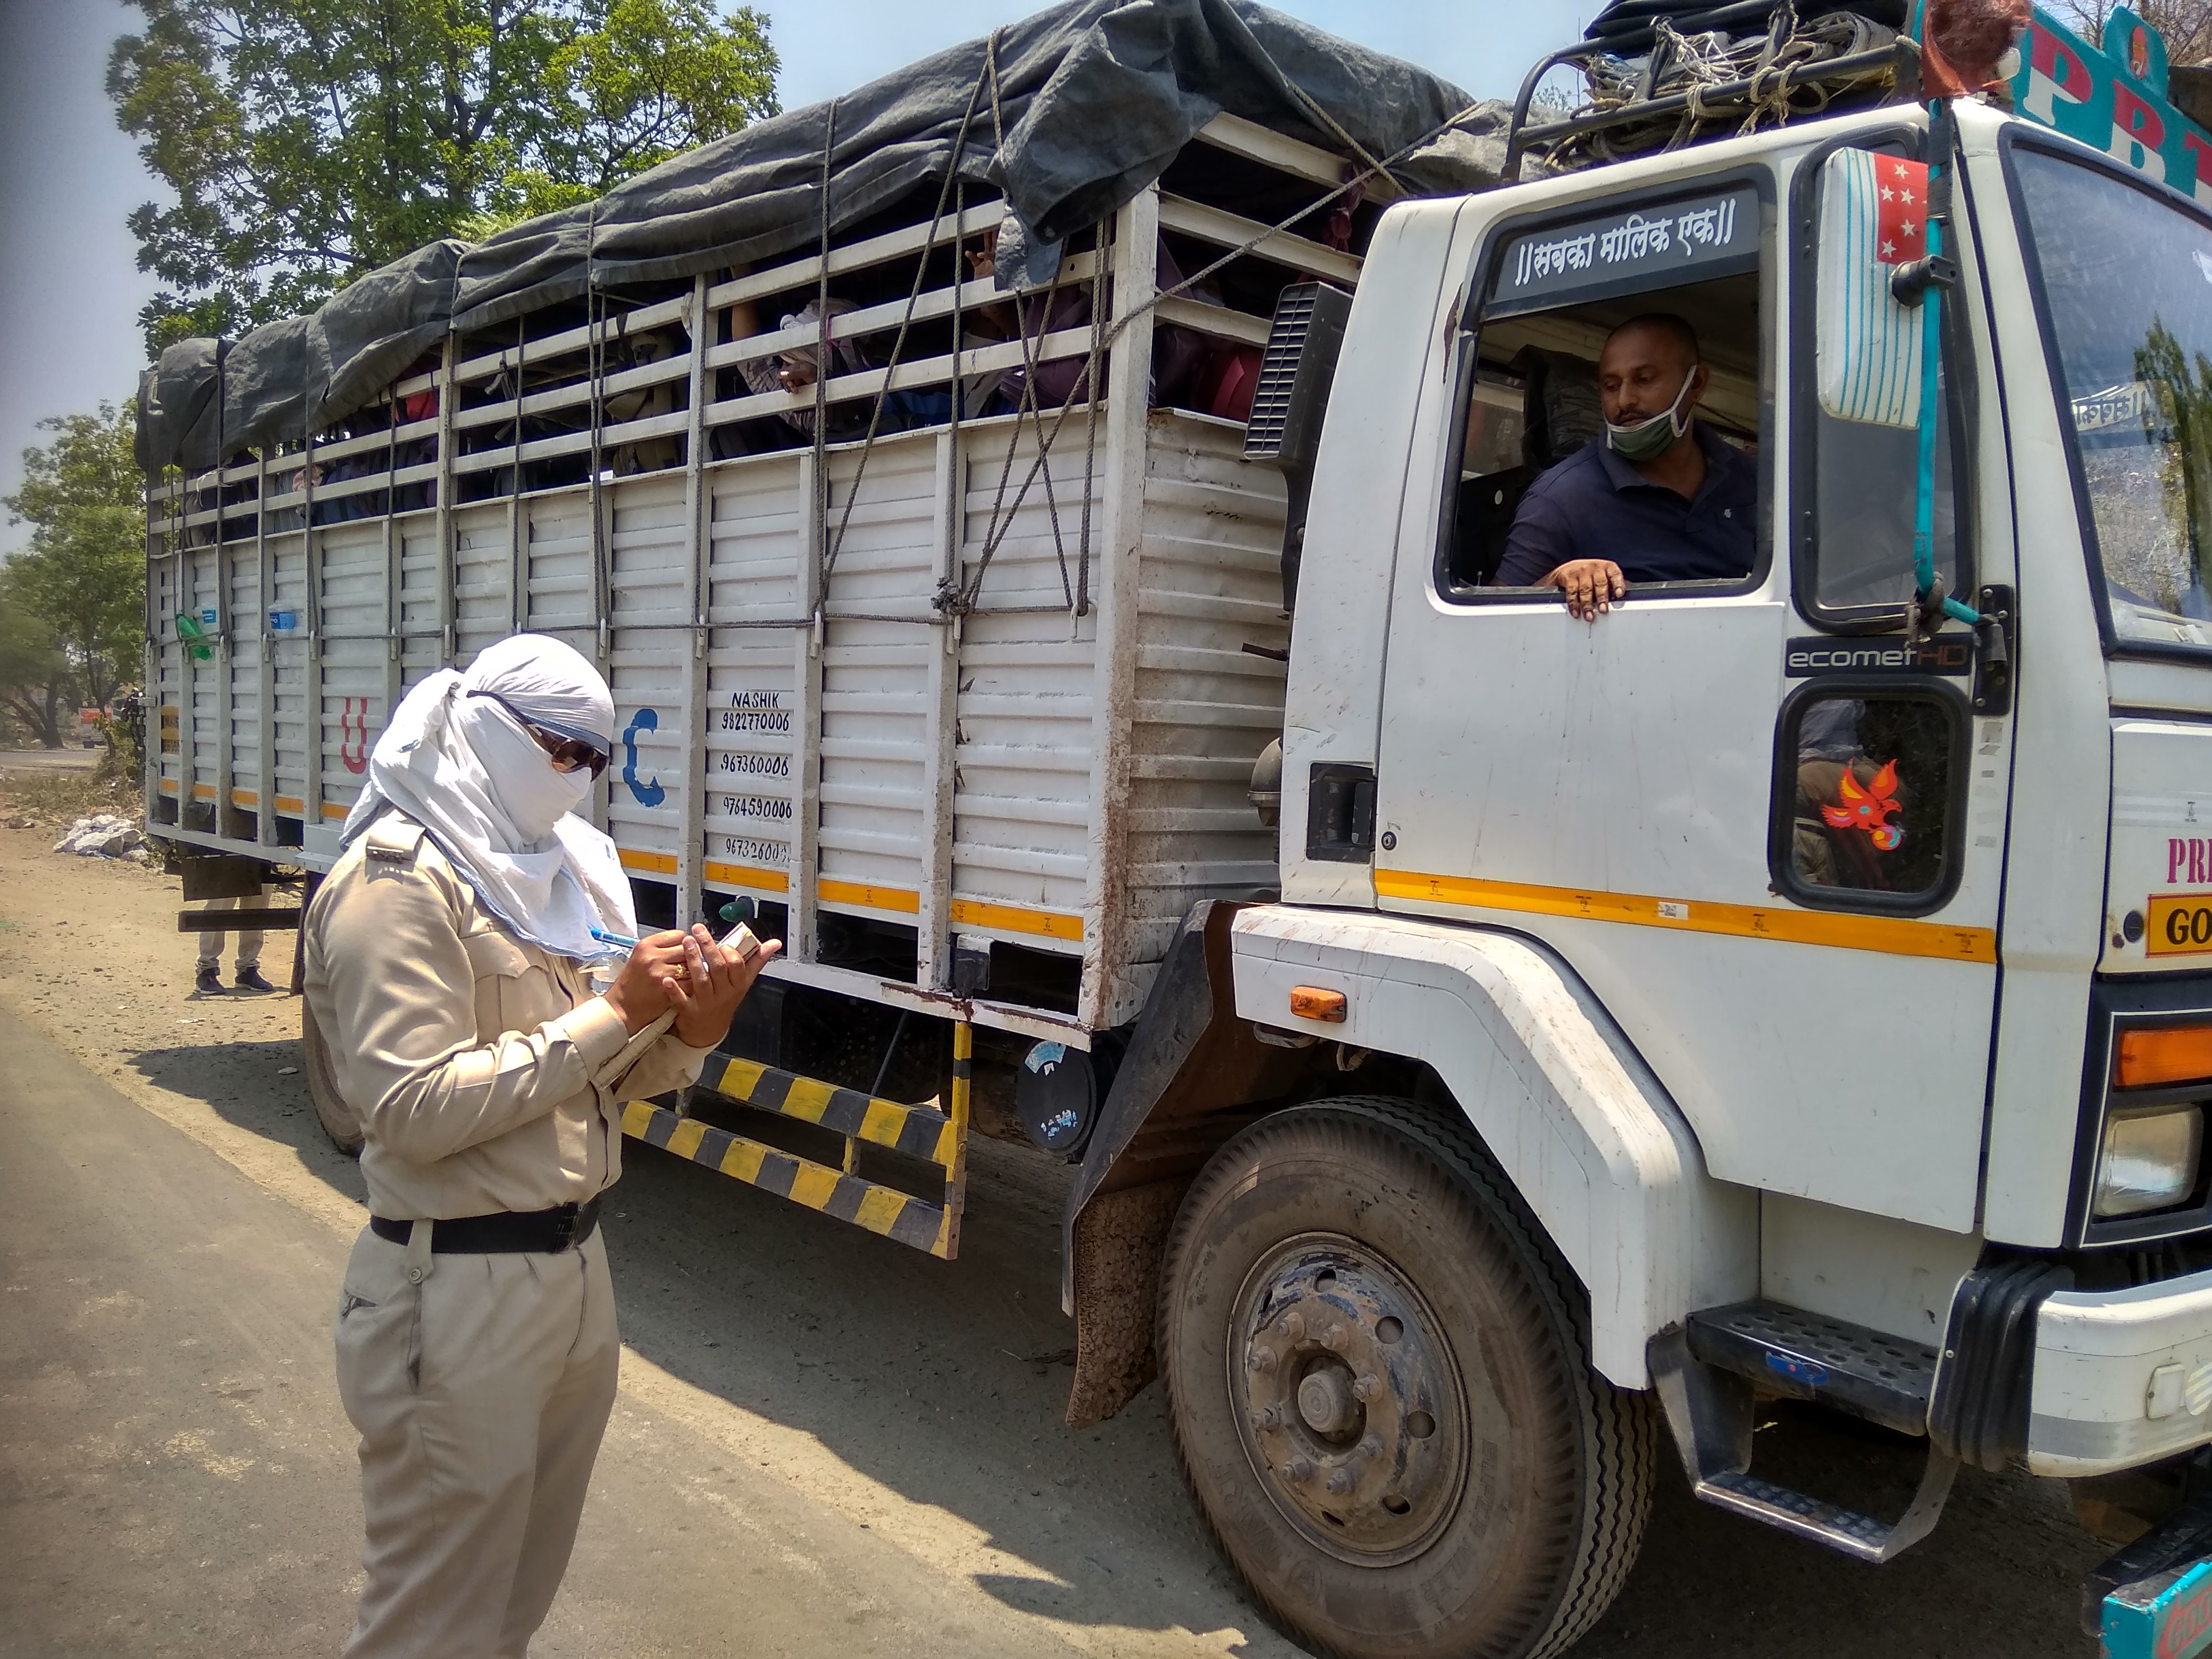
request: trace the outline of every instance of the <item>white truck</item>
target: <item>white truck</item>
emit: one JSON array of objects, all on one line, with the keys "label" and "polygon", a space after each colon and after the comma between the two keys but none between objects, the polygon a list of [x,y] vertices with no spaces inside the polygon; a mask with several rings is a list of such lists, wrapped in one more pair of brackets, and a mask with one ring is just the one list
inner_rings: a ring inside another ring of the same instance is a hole
[{"label": "white truck", "polygon": [[[1753,0],[1675,26],[1662,5],[1536,67],[1509,126],[1455,118],[1508,148],[1498,188],[1426,195],[1326,111],[1271,124],[1225,112],[1066,247],[1024,312],[963,260],[1006,210],[963,195],[792,258],[416,337],[363,410],[150,487],[149,819],[205,890],[329,864],[368,747],[405,684],[517,628],[563,634],[606,665],[624,730],[599,802],[651,921],[751,912],[788,947],[691,1097],[631,1106],[631,1134],[920,1249],[956,1253],[970,1133],[1018,1135],[1080,1165],[1066,1219],[1064,1286],[1079,1341],[1070,1421],[1103,1419],[1158,1375],[1197,1502],[1256,1601],[1300,1642],[1352,1658],[1559,1653],[1601,1615],[1638,1554],[1663,1424],[1700,1499],[1877,1563],[1934,1527],[1960,1463],[2067,1479],[2142,1534],[2094,1578],[2087,1604],[2112,1653],[2189,1653],[2212,1595],[2212,1534],[2188,1478],[2212,1421],[2212,142],[2173,106],[2158,39],[2123,10],[2096,51],[2039,14],[1990,97],[1919,103],[1916,40]],[[1713,375],[1701,416],[1756,465],[1755,558],[1742,578],[1638,586],[1595,623],[1494,577],[1521,492],[1594,434],[1593,361],[1612,325],[1656,310],[1691,322]],[[1925,1477],[1902,1516],[1866,1517],[1752,1472],[1754,1401],[1791,1396],[1924,1441]],[[1939,240],[1916,263],[1878,248],[1885,162],[1933,166]],[[1531,89],[1562,65],[1586,78],[1577,109],[1531,117]],[[826,377],[732,378],[745,364],[818,364],[823,314],[841,342]],[[1170,396],[1170,330],[1213,366]],[[311,1065],[324,1121],[343,1139],[350,1112]]]}]

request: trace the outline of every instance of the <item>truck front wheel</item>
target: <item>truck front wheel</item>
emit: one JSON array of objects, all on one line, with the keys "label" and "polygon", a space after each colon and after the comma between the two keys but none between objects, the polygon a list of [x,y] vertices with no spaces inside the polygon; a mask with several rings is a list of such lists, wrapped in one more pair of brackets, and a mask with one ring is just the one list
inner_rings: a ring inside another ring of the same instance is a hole
[{"label": "truck front wheel", "polygon": [[1650,1507],[1655,1428],[1648,1397],[1615,1389],[1589,1369],[1579,1289],[1474,1143],[1401,1101],[1352,1097],[1299,1107],[1254,1124],[1222,1147],[1200,1175],[1179,1212],[1164,1261],[1158,1341],[1177,1447],[1196,1497],[1225,1554],[1267,1612],[1300,1642],[1334,1659],[1531,1659],[1565,1650],[1602,1615],[1634,1563]]},{"label": "truck front wheel", "polygon": [[302,1023],[303,1071],[318,1120],[334,1148],[349,1157],[358,1157],[365,1139],[357,1115],[339,1093],[329,1047],[319,1028],[310,1004],[304,996],[300,999]]}]

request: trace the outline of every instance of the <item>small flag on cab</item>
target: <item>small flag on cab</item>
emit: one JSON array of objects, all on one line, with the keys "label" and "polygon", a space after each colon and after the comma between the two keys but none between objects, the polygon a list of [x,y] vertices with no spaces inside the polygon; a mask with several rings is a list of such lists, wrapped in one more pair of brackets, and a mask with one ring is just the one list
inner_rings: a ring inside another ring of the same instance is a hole
[{"label": "small flag on cab", "polygon": [[1927,257],[1926,208],[1929,168],[1926,163],[1883,155],[1876,162],[1878,202],[1876,241],[1880,260],[1886,264],[1905,264]]}]

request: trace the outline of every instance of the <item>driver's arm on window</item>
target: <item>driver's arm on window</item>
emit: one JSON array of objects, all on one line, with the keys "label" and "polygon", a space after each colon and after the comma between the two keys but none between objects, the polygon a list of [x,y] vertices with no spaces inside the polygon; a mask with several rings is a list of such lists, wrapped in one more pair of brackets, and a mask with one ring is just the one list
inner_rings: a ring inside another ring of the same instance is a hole
[{"label": "driver's arm on window", "polygon": [[1499,586],[1552,586],[1561,590],[1571,615],[1586,621],[1610,609],[1611,603],[1625,596],[1627,586],[1618,565],[1610,560],[1575,557],[1573,533],[1564,505],[1538,486],[1522,497],[1495,582]]}]

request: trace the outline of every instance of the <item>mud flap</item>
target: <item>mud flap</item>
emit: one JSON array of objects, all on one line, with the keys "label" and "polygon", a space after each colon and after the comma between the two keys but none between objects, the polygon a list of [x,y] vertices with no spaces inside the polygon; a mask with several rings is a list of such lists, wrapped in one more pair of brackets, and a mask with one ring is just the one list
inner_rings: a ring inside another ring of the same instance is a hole
[{"label": "mud flap", "polygon": [[1188,912],[1156,977],[1107,1099],[1066,1212],[1063,1227],[1063,1305],[1077,1322],[1078,1356],[1067,1410],[1070,1426],[1085,1426],[1113,1416],[1157,1375],[1154,1334],[1158,1274],[1166,1236],[1189,1183],[1216,1148],[1250,1117],[1239,1108],[1282,1095],[1305,1067],[1304,1055],[1262,1045],[1235,1015],[1230,966],[1230,925],[1240,904],[1204,900]]}]

